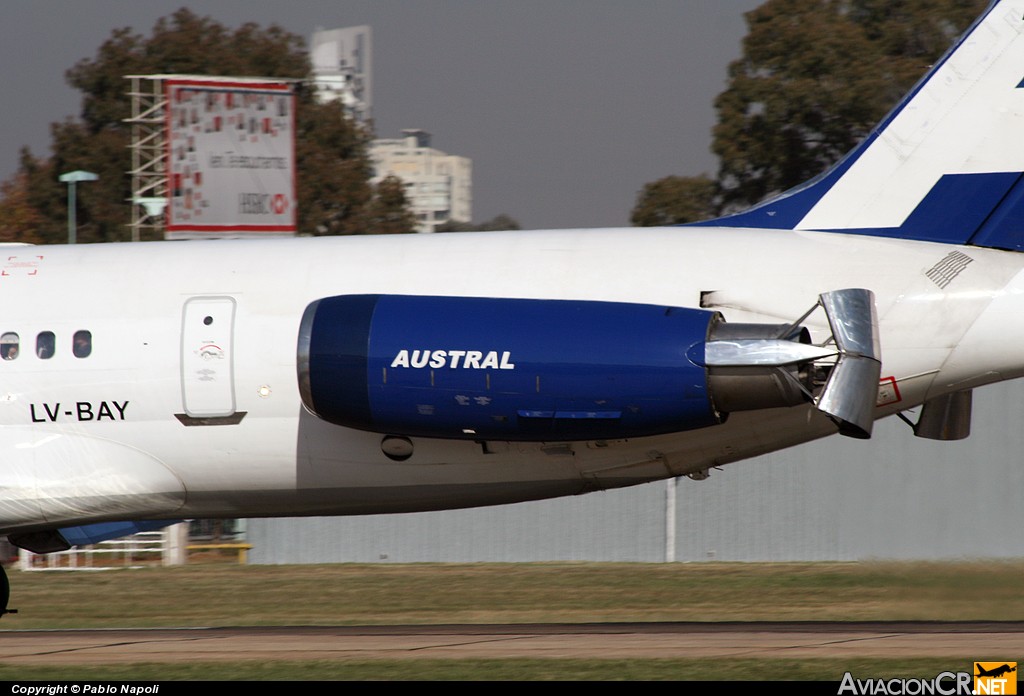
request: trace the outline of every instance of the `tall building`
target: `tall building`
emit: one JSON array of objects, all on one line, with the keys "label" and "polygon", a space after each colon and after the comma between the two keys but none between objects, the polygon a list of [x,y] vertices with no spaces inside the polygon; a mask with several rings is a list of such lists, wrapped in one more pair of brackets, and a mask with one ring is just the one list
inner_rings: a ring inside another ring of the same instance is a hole
[{"label": "tall building", "polygon": [[323,103],[338,100],[343,104],[347,112],[357,121],[365,124],[372,116],[371,43],[371,28],[366,25],[329,30],[319,30],[314,32],[311,42],[311,54],[314,78],[318,99]]},{"label": "tall building", "polygon": [[451,155],[430,147],[430,133],[417,129],[404,129],[402,138],[373,140],[370,153],[374,169],[373,184],[390,175],[396,176],[404,182],[407,195],[416,218],[418,232],[434,232],[438,226],[448,222],[468,222],[472,221],[471,162],[469,158]]}]

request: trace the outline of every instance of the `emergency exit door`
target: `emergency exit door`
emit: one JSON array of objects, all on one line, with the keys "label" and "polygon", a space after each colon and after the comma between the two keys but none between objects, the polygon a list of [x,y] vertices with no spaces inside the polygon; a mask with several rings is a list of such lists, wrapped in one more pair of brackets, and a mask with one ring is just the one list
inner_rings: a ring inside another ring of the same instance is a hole
[{"label": "emergency exit door", "polygon": [[235,399],[233,365],[233,327],[236,303],[232,297],[193,297],[186,301],[183,312],[181,355],[183,400],[185,413],[193,418],[208,418],[229,416],[235,413]]}]

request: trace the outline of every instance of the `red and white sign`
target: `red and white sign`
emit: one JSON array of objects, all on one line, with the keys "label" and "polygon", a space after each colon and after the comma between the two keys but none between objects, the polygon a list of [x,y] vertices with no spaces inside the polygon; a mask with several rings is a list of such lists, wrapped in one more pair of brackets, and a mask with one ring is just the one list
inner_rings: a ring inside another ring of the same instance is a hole
[{"label": "red and white sign", "polygon": [[876,407],[879,407],[897,403],[902,400],[895,376],[888,376],[880,378],[878,394],[876,400]]},{"label": "red and white sign", "polygon": [[167,110],[167,151],[169,191],[166,228],[168,238],[248,234],[294,234],[296,230],[294,128],[295,101],[290,84],[260,80],[183,78],[166,80]]}]

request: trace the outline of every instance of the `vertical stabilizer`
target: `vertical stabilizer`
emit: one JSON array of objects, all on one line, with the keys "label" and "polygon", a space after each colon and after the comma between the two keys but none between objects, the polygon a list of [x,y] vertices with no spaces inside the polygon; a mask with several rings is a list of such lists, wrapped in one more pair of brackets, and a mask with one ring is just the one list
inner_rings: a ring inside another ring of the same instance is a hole
[{"label": "vertical stabilizer", "polygon": [[781,229],[820,230],[1020,250],[1024,248],[1024,104],[1024,0],[995,1],[922,80],[858,147],[822,176],[741,213],[698,224]]}]

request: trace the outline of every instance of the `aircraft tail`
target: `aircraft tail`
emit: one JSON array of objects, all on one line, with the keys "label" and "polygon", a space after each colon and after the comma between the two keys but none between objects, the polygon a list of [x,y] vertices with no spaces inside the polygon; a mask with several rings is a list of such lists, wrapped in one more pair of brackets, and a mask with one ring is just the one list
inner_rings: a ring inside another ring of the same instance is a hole
[{"label": "aircraft tail", "polygon": [[750,209],[696,225],[828,231],[970,245],[1024,251],[1024,0],[999,0],[993,3],[930,71],[864,141],[825,174]]}]

